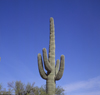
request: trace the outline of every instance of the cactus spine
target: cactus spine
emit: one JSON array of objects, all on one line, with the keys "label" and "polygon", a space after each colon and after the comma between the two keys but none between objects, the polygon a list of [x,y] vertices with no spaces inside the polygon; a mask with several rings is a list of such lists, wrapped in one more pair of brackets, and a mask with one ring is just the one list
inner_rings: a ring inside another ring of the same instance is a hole
[{"label": "cactus spine", "polygon": [[46,80],[46,93],[50,95],[55,95],[55,89],[56,83],[55,85],[56,80],[60,80],[63,74],[64,68],[64,63],[65,65],[64,60],[64,55],[61,55],[60,62],[60,68],[59,65],[59,58],[56,62],[56,67],[55,64],[55,37],[54,33],[55,33],[54,25],[54,21],[52,17],[50,19],[50,35],[49,50],[49,56],[48,57],[50,58],[47,58],[47,53],[45,48],[43,48],[43,55],[45,70],[46,68],[47,72],[46,74],[43,68],[42,57],[40,53],[38,55],[38,64],[39,72],[42,78]]}]

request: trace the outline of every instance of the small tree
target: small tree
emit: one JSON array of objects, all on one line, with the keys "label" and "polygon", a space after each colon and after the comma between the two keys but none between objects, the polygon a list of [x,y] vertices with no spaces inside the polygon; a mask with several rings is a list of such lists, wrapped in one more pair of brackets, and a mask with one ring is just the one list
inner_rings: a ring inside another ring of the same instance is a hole
[{"label": "small tree", "polygon": [[61,86],[57,86],[55,90],[55,94],[58,95],[64,95],[64,91],[65,91]]},{"label": "small tree", "polygon": [[1,95],[2,85],[2,84],[0,84],[0,93]]},{"label": "small tree", "polygon": [[5,87],[4,90],[2,84],[0,84],[0,95],[2,94],[3,95],[9,94],[10,95],[12,91],[11,92],[11,88],[10,90],[9,88],[7,92]]},{"label": "small tree", "polygon": [[9,82],[8,85],[9,88],[15,91],[15,94],[20,95],[24,92],[24,84],[20,82],[22,81],[16,81],[15,83],[13,82]]},{"label": "small tree", "polygon": [[25,83],[24,85],[21,81],[17,81],[14,83],[15,82],[10,82],[8,83],[8,87],[12,89],[14,92],[15,90],[15,94],[20,95],[28,95],[33,92],[34,92],[34,83],[31,85],[29,82],[25,87]]}]

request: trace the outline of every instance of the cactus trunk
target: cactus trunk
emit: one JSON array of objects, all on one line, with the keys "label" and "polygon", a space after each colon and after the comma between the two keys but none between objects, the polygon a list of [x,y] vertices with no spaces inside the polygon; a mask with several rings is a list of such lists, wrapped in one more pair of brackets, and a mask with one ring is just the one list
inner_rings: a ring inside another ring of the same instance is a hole
[{"label": "cactus trunk", "polygon": [[54,33],[55,33],[54,25],[54,21],[52,17],[50,19],[50,36],[49,49],[49,53],[48,57],[50,58],[47,58],[47,53],[45,48],[43,48],[43,55],[45,70],[46,68],[47,72],[46,74],[43,68],[43,66],[41,54],[38,54],[38,66],[41,77],[46,80],[46,92],[50,95],[55,95],[55,91],[56,83],[55,85],[56,80],[60,80],[63,74],[64,68],[64,55],[61,55],[60,68],[59,67],[59,60],[57,60],[56,65],[55,67],[55,37]]},{"label": "cactus trunk", "polygon": [[55,92],[55,88],[56,84],[55,86],[55,81],[53,77],[55,76],[51,74],[47,77],[49,78],[46,80],[46,92],[50,95],[56,95],[54,94]]}]

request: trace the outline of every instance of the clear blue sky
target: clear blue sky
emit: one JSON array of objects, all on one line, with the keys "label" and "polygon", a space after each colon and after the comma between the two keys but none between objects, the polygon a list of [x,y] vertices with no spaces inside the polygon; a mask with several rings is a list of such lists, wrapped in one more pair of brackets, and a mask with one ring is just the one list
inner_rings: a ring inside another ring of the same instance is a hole
[{"label": "clear blue sky", "polygon": [[42,49],[45,48],[49,51],[49,21],[50,17],[54,17],[55,28],[55,32],[56,56],[56,60],[60,58],[61,54],[65,54],[65,68],[64,73],[62,79],[56,82],[58,86],[59,85],[65,88],[66,90],[66,95],[100,95],[100,0],[0,0],[0,55],[1,59],[0,64],[0,83],[2,83],[4,87],[6,87],[8,82],[19,80],[20,80],[24,83],[30,82],[31,83],[35,82],[35,86],[39,86],[43,85],[47,82],[41,78],[39,74],[38,68],[37,57],[38,53],[42,53]]}]

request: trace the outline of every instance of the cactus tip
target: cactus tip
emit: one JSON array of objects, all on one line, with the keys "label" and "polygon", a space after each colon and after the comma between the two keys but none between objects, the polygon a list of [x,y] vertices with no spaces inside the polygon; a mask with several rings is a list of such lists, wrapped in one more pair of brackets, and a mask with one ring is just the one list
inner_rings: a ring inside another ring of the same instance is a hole
[{"label": "cactus tip", "polygon": [[54,20],[53,17],[50,17],[50,21],[53,21]]},{"label": "cactus tip", "polygon": [[38,53],[38,57],[39,56],[42,54]]},{"label": "cactus tip", "polygon": [[45,48],[43,48],[43,51],[47,49]]},{"label": "cactus tip", "polygon": [[61,55],[61,57],[66,57],[63,55]]}]

